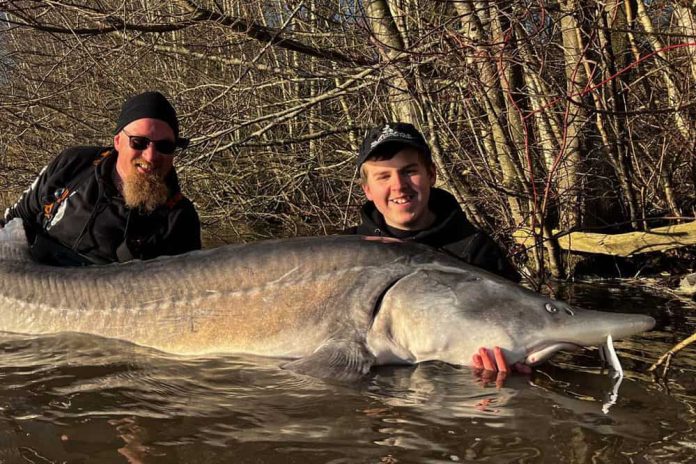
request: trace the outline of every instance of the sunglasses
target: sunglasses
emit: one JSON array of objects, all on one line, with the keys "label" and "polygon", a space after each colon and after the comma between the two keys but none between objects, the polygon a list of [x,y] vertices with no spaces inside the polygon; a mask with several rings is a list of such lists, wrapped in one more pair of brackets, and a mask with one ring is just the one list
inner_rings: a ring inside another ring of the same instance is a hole
[{"label": "sunglasses", "polygon": [[121,131],[129,138],[129,145],[131,149],[141,151],[146,150],[151,143],[155,146],[156,151],[164,155],[173,155],[177,147],[177,143],[170,140],[152,140],[147,137],[143,136],[130,135],[124,130]]}]

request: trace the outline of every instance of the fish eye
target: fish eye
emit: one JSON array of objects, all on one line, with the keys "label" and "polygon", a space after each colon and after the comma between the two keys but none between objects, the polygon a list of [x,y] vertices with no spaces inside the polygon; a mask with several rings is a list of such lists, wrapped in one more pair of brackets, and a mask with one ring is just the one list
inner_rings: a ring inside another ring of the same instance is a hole
[{"label": "fish eye", "polygon": [[558,312],[558,309],[553,305],[549,303],[547,303],[546,302],[545,307],[548,313],[554,314]]}]

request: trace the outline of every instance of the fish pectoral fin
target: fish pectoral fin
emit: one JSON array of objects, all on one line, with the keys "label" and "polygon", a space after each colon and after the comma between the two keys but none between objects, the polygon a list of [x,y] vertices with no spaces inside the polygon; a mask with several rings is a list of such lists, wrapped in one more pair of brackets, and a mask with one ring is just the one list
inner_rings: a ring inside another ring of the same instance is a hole
[{"label": "fish pectoral fin", "polygon": [[364,343],[354,340],[331,340],[321,346],[311,354],[303,358],[285,364],[281,367],[301,374],[326,379],[335,379],[345,381],[356,380],[367,374],[376,359],[373,354],[368,351]]}]

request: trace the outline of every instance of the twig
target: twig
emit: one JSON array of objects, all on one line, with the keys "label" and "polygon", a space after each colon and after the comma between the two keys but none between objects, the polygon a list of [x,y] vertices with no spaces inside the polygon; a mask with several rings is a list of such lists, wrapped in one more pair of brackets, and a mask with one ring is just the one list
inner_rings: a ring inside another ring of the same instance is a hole
[{"label": "twig", "polygon": [[660,378],[664,379],[668,373],[673,356],[680,351],[692,343],[696,342],[696,332],[686,339],[682,341],[673,347],[667,352],[660,357],[658,361],[651,366],[648,370],[648,372],[653,372],[664,363],[664,366]]}]

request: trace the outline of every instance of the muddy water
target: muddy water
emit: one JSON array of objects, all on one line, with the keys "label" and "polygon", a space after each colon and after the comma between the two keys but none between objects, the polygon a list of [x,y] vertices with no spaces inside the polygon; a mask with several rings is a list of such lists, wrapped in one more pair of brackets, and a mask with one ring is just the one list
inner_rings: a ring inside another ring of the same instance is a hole
[{"label": "muddy water", "polygon": [[234,357],[196,358],[175,357],[119,342],[90,336],[64,335],[35,338],[0,334],[0,463],[53,462],[86,463],[246,463],[302,463],[513,462],[640,463],[693,462],[696,451],[696,346],[676,356],[668,382],[655,382],[646,372],[649,365],[674,343],[696,331],[696,306],[656,294],[653,289],[614,282],[587,283],[559,288],[559,296],[589,309],[649,313],[658,319],[656,331],[615,343],[626,374],[616,393],[610,377],[601,371],[597,350],[561,354],[528,376],[514,375],[500,389],[475,377],[469,369],[431,362],[414,367],[380,368],[359,384],[333,384],[279,370],[275,360]]}]

